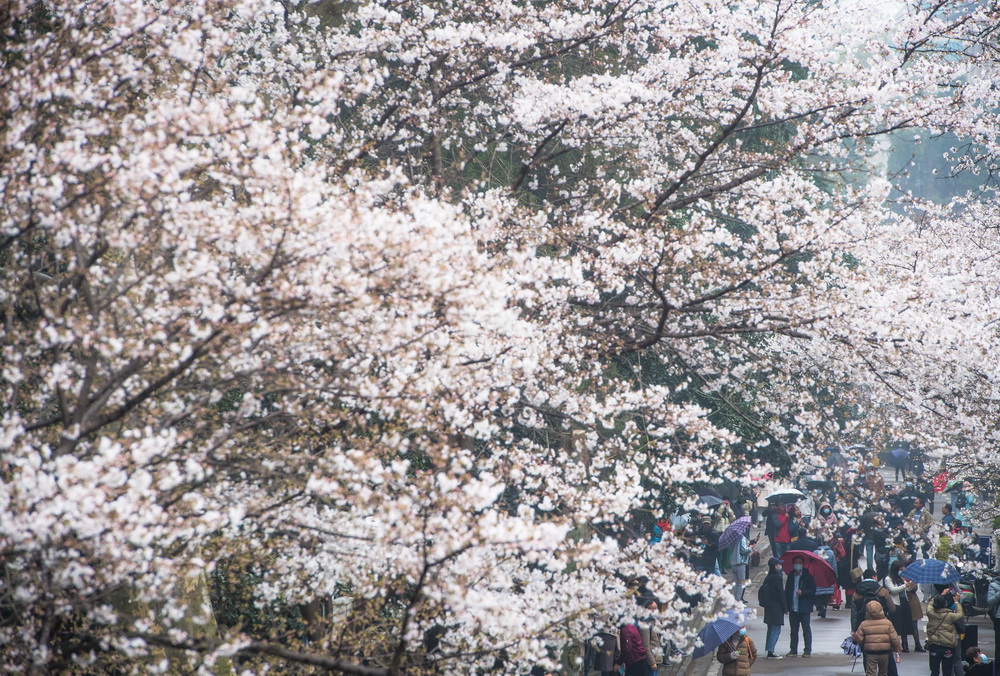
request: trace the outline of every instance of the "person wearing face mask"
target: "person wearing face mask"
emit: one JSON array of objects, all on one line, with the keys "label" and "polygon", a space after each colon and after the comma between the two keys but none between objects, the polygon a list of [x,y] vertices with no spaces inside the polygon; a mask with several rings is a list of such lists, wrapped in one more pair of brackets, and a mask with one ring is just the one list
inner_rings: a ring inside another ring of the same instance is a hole
[{"label": "person wearing face mask", "polygon": [[747,629],[743,627],[720,645],[716,654],[717,661],[723,664],[722,676],[750,676],[751,668],[757,657],[757,650],[754,643],[747,634]]},{"label": "person wearing face mask", "polygon": [[766,644],[767,659],[782,659],[775,651],[785,616],[788,612],[783,586],[781,560],[773,556],[768,562],[768,574],[758,590],[758,603],[764,610],[763,620],[767,627]]},{"label": "person wearing face mask", "polygon": [[994,670],[994,666],[990,659],[982,653],[978,646],[972,646],[967,649],[964,656],[966,663],[964,672],[966,676],[993,676]]},{"label": "person wearing face mask", "polygon": [[804,569],[804,558],[800,556],[795,556],[792,561],[793,565],[793,572],[788,576],[785,587],[785,597],[789,614],[790,638],[790,650],[787,656],[794,656],[798,654],[798,633],[801,625],[804,644],[803,658],[811,656],[812,650],[812,635],[810,623],[810,617],[814,606],[816,591],[816,584],[812,575]]},{"label": "person wearing face mask", "polygon": [[829,502],[823,502],[820,506],[817,518],[817,529],[821,538],[824,543],[828,543],[835,537],[839,524],[837,516],[834,514],[832,506]]}]

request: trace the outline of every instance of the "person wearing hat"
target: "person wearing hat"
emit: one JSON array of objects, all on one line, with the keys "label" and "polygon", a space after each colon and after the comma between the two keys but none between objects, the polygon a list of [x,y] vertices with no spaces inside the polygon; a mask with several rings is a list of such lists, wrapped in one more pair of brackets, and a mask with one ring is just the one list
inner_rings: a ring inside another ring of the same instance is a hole
[{"label": "person wearing hat", "polygon": [[760,606],[764,608],[764,622],[767,627],[766,642],[766,658],[781,659],[775,652],[785,617],[788,613],[787,605],[782,577],[782,563],[780,559],[773,557],[768,560],[768,573],[758,591],[758,601]]}]

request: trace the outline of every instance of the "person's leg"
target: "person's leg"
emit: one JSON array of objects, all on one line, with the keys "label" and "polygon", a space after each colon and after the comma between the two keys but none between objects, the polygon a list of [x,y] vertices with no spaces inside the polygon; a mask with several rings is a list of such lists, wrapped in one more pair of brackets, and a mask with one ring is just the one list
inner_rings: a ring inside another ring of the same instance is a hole
[{"label": "person's leg", "polygon": [[734,583],[733,590],[733,595],[735,599],[739,601],[743,600],[743,595],[745,588],[744,582],[747,577],[747,566],[744,564],[738,564],[733,566],[732,573],[732,578]]},{"label": "person's leg", "polygon": [[869,541],[865,540],[864,543],[864,548],[867,566],[866,570],[875,568],[874,563],[875,543],[873,541]]},{"label": "person's leg", "polygon": [[801,619],[801,614],[796,612],[790,611],[788,617],[789,617],[790,635],[790,649],[789,654],[794,655],[798,653],[798,639],[799,627]]},{"label": "person's leg", "polygon": [[[928,645],[927,649],[928,651],[928,656],[930,671],[930,676],[939,676],[942,661],[940,647],[935,645]],[[948,674],[947,670],[945,673]]]},{"label": "person's leg", "polygon": [[918,624],[919,620],[912,620],[912,633],[914,637],[915,651],[918,652],[924,652],[924,648],[920,642],[920,637]]},{"label": "person's leg", "polygon": [[810,621],[811,617],[810,613],[801,613],[801,623],[803,635],[804,647],[803,655],[811,655],[812,651],[812,635]]},{"label": "person's leg", "polygon": [[777,646],[780,635],[781,625],[767,625],[766,646],[766,652],[769,654],[773,654]]},{"label": "person's leg", "polygon": [[878,664],[875,658],[876,656],[864,653],[862,657],[863,661],[865,676],[877,676],[878,672]]},{"label": "person's leg", "polygon": [[774,542],[774,548],[775,556],[779,558],[787,552],[790,543],[778,542]]},{"label": "person's leg", "polygon": [[944,676],[952,676],[954,671],[955,653],[955,648],[949,648],[946,650],[942,650],[941,665],[941,671]]}]

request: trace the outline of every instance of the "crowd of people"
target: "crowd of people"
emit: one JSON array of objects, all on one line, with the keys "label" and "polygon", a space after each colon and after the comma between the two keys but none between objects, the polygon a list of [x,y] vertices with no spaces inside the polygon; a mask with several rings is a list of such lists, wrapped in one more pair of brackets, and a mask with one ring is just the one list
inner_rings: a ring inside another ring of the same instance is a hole
[{"label": "crowd of people", "polygon": [[[699,508],[673,521],[658,522],[654,540],[670,529],[686,545],[679,551],[700,573],[731,576],[733,597],[744,604],[761,608],[766,631],[763,654],[768,660],[813,655],[812,615],[825,619],[830,608],[850,610],[850,641],[863,650],[866,676],[895,676],[899,653],[927,653],[931,676],[985,676],[994,666],[976,645],[962,646],[965,612],[957,586],[919,585],[901,574],[908,564],[924,558],[983,560],[967,517],[975,496],[966,482],[947,477],[925,480],[918,462],[896,460],[896,471],[902,482],[892,486],[884,482],[875,461],[846,474],[839,466],[803,481],[798,499],[767,501],[748,489],[729,497],[709,491],[699,497]],[[665,663],[683,655],[677,647],[660,639],[656,622],[657,600],[636,592],[645,610],[635,622],[602,632],[584,647],[584,673],[596,675],[655,676]],[[724,676],[748,676],[759,654],[745,627],[725,640],[714,653]],[[766,574],[754,599],[748,597],[752,570],[764,550],[763,537],[770,551]],[[990,583],[985,607],[1000,638],[1000,578]],[[835,575],[819,585],[806,564],[817,558],[827,562]],[[759,530],[746,529],[737,540],[720,543],[729,526],[744,516]],[[778,647],[786,620],[789,634],[787,651]],[[933,519],[936,500],[941,520]],[[701,599],[690,599],[693,608]]]}]

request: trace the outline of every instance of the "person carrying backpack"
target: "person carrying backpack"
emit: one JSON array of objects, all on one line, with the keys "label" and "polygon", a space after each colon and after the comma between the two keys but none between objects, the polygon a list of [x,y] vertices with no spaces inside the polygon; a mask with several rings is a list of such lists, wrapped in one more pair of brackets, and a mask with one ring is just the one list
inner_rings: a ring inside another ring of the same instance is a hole
[{"label": "person carrying backpack", "polygon": [[895,609],[890,593],[877,581],[877,572],[869,567],[863,573],[863,579],[858,583],[854,593],[851,618],[851,628],[854,633],[865,618],[867,602],[875,601],[882,605],[885,617],[891,617]]}]

